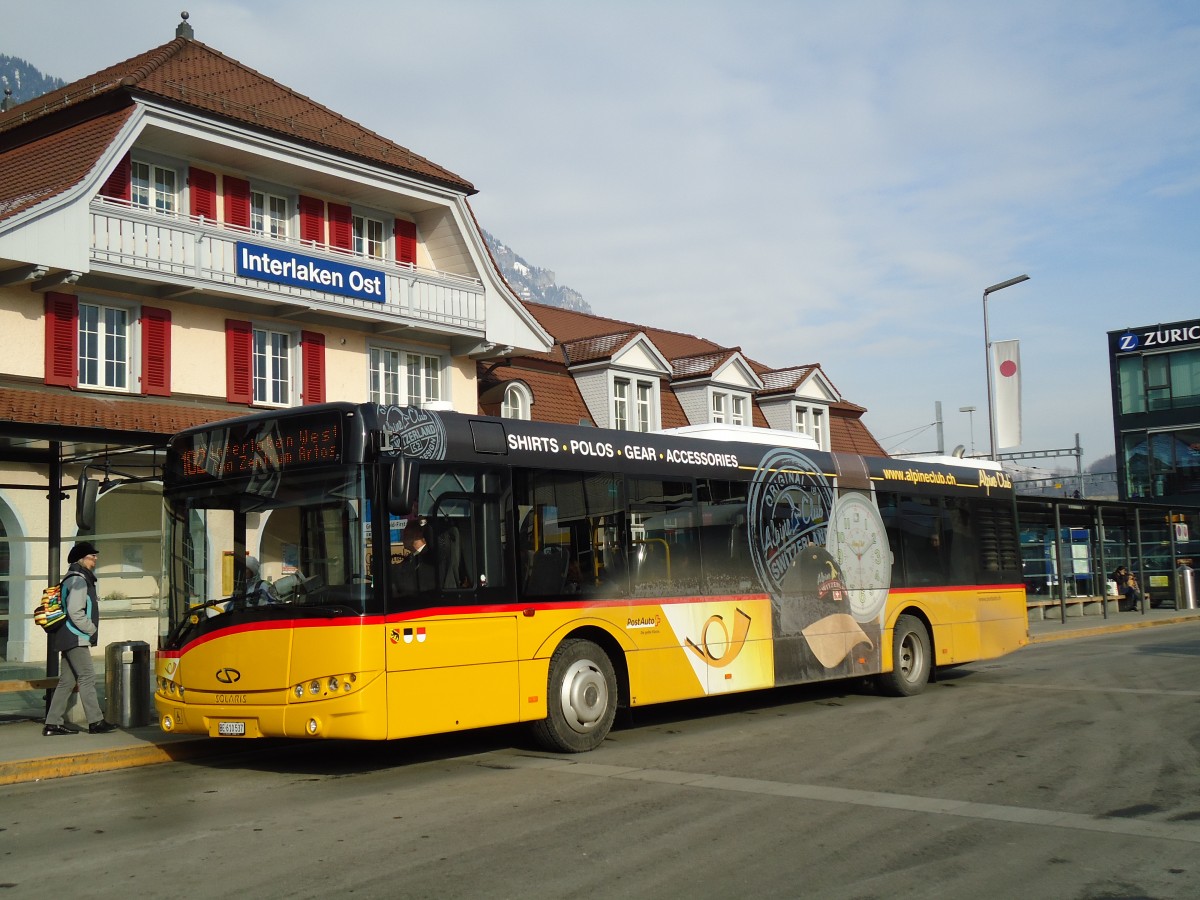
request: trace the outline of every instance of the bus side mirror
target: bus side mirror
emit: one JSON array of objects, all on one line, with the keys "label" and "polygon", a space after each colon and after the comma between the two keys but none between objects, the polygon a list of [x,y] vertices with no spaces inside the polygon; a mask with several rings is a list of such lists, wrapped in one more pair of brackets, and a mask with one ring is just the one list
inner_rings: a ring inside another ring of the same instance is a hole
[{"label": "bus side mirror", "polygon": [[75,516],[79,533],[90,534],[94,532],[95,524],[96,503],[100,485],[98,481],[87,477],[82,477],[77,484]]},{"label": "bus side mirror", "polygon": [[396,460],[393,466],[389,484],[388,499],[388,509],[390,514],[398,516],[407,516],[414,509],[416,501],[416,486],[413,481],[414,466],[412,460],[401,458]]}]

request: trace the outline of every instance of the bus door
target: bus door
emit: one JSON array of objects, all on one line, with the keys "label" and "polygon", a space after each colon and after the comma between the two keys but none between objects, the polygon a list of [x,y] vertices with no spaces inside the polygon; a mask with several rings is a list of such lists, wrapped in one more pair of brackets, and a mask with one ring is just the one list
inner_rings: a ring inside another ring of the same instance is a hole
[{"label": "bus door", "polygon": [[415,564],[427,566],[435,573],[420,580],[414,593],[412,578],[389,577],[387,641],[389,737],[442,732],[513,722],[519,719],[518,651],[506,514],[507,476],[505,470],[440,465],[422,467],[417,507],[392,534],[419,529],[425,542],[416,560],[392,546],[393,571]]}]

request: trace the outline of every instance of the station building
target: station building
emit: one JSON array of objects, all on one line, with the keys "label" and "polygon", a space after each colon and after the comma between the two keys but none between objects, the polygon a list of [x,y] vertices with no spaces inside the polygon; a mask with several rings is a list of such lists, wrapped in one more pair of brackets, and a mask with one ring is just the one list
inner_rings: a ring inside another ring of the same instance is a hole
[{"label": "station building", "polygon": [[[65,547],[82,534],[97,543],[105,641],[157,640],[159,596],[163,593],[160,458],[168,437],[186,427],[259,410],[338,400],[399,404],[645,431],[694,424],[767,427],[804,434],[825,449],[884,454],[861,420],[864,409],[844,399],[817,363],[772,369],[729,347],[687,334],[521,302],[497,270],[468,201],[476,191],[471,182],[195,40],[186,18],[171,41],[29,102],[0,110],[0,623],[0,663],[45,660],[45,639],[30,615],[42,588],[65,569]],[[76,485],[101,482],[94,522],[77,517]]]}]

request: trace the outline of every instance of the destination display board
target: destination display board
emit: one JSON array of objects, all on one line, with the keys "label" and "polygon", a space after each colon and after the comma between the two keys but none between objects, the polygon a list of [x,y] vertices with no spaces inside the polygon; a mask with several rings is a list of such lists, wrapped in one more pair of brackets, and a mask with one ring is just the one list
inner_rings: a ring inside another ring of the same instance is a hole
[{"label": "destination display board", "polygon": [[338,464],[344,457],[344,420],[335,410],[292,416],[250,417],[181,436],[168,458],[167,481],[172,486],[215,480],[261,478],[267,475],[320,465]]}]

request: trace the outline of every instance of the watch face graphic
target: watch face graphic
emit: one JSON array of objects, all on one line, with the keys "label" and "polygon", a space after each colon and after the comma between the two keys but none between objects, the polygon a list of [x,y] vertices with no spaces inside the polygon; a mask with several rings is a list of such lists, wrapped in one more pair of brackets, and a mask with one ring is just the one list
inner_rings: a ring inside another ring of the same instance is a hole
[{"label": "watch face graphic", "polygon": [[866,622],[875,620],[883,609],[890,586],[892,559],[884,523],[872,499],[863,493],[844,493],[836,501],[830,516],[827,538],[827,549],[841,569],[849,596],[851,613],[857,621]]}]

